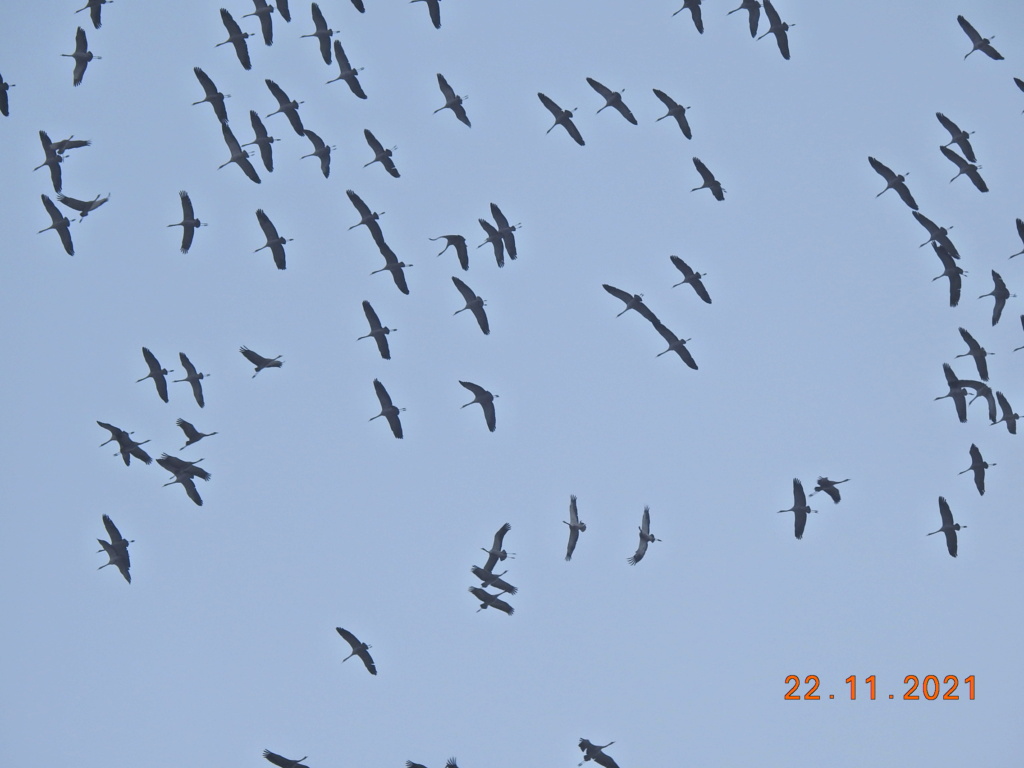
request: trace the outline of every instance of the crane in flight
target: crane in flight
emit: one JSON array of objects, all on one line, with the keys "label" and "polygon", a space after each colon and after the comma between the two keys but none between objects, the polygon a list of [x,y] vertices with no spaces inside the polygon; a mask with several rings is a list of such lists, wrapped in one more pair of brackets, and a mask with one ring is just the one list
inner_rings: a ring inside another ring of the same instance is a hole
[{"label": "crane in flight", "polygon": [[571,494],[570,499],[569,512],[570,520],[562,522],[569,526],[569,536],[566,553],[565,560],[570,561],[576,546],[578,539],[580,533],[586,531],[586,524],[579,519],[577,507],[577,497]]},{"label": "crane in flight", "polygon": [[650,518],[649,507],[645,506],[643,511],[642,522],[639,528],[639,543],[636,551],[627,561],[630,565],[634,565],[640,562],[645,556],[649,543],[661,540],[654,537],[650,532]]},{"label": "crane in flight", "polygon": [[794,503],[792,507],[782,510],[777,513],[794,512],[795,516],[794,525],[794,534],[796,539],[802,539],[806,524],[808,514],[818,510],[811,510],[807,504],[805,493],[802,484],[799,479],[794,478],[793,483]]},{"label": "crane in flight", "polygon": [[108,557],[108,562],[100,566],[99,569],[111,565],[116,566],[127,582],[131,584],[130,567],[130,559],[127,546],[135,540],[125,540],[110,517],[104,513],[102,520],[110,539],[109,542],[102,539],[97,539],[102,548],[99,552],[105,552]]},{"label": "crane in flight", "polygon": [[957,557],[957,531],[967,528],[966,526],[954,522],[953,516],[945,498],[940,496],[938,500],[942,525],[938,530],[929,533],[926,535],[933,535],[940,532],[944,534],[946,540],[947,550],[952,557]]},{"label": "crane in flight", "polygon": [[994,60],[1001,60],[1004,58],[991,44],[991,40],[994,39],[994,35],[990,38],[983,38],[971,24],[966,19],[963,15],[958,15],[957,20],[961,28],[969,38],[972,44],[972,49],[964,56],[964,60],[972,53],[979,50]]},{"label": "crane in flight", "polygon": [[182,209],[182,221],[172,224],[166,225],[169,227],[178,226],[182,226],[182,239],[180,248],[180,252],[184,254],[188,252],[193,242],[195,230],[201,226],[207,226],[207,223],[200,221],[195,215],[192,203],[189,194],[183,190],[179,192]]},{"label": "crane in flight", "polygon": [[343,662],[354,656],[358,656],[372,676],[376,675],[377,671],[374,661],[368,651],[371,646],[369,644],[359,641],[354,634],[347,630],[340,627],[335,627],[338,634],[351,646],[351,653],[342,660]]},{"label": "crane in flight", "polygon": [[841,499],[839,490],[836,486],[841,483],[848,482],[849,479],[837,480],[831,480],[826,477],[818,477],[817,483],[813,492],[808,496],[812,496],[819,492],[823,492],[831,498],[835,504],[839,503]]},{"label": "crane in flight", "polygon": [[403,431],[399,416],[399,412],[405,410],[405,408],[399,408],[394,405],[389,394],[384,386],[378,379],[374,379],[373,384],[379,401],[381,406],[381,412],[369,420],[371,421],[382,416],[387,420],[396,439],[403,439]]},{"label": "crane in flight", "polygon": [[985,462],[980,451],[974,443],[972,443],[969,452],[971,459],[971,463],[969,467],[957,474],[964,474],[968,472],[972,472],[976,487],[980,495],[984,495],[985,491],[985,470],[990,467],[996,466],[996,463],[989,463]]},{"label": "crane in flight", "polygon": [[561,108],[557,103],[541,92],[538,92],[538,96],[543,105],[548,109],[555,118],[555,123],[545,133],[550,133],[557,125],[562,125],[573,140],[580,146],[584,146],[585,142],[580,133],[577,127],[572,120],[573,113],[577,110],[569,110]]},{"label": "crane in flight", "polygon": [[162,368],[155,356],[148,348],[143,347],[142,350],[143,355],[149,369],[149,373],[145,376],[137,380],[136,384],[148,378],[152,378],[159,396],[165,403],[168,402],[168,395],[166,377],[167,374],[173,372],[173,369]]}]

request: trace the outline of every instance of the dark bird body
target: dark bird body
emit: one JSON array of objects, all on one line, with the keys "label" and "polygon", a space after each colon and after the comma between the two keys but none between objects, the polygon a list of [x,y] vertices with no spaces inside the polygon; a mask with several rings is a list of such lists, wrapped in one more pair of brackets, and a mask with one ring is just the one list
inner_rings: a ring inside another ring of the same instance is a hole
[{"label": "dark bird body", "polygon": [[370,419],[370,421],[383,416],[388,422],[396,439],[403,439],[403,434],[402,427],[399,416],[399,412],[406,409],[394,406],[390,396],[383,384],[378,379],[374,379],[374,387],[381,406],[381,412]]},{"label": "dark bird body", "polygon": [[435,29],[441,29],[440,6],[440,0],[410,0],[410,2],[425,2],[428,8],[429,15],[431,22]]},{"label": "dark bird body", "polygon": [[379,161],[389,174],[395,178],[399,178],[400,174],[392,158],[393,152],[398,147],[385,148],[370,130],[364,128],[364,136],[367,143],[374,153],[374,158],[362,167],[366,167]]},{"label": "dark bird body", "polygon": [[195,215],[192,203],[190,197],[186,191],[182,190],[179,193],[182,209],[182,221],[174,224],[166,225],[169,227],[178,226],[182,226],[182,238],[180,252],[184,254],[188,252],[192,244],[195,231],[199,226],[208,226],[205,222],[200,221]]},{"label": "dark bird body", "polygon": [[228,126],[225,124],[222,125],[222,134],[225,142],[231,154],[230,159],[218,167],[222,168],[234,162],[241,169],[250,180],[257,184],[261,183],[259,176],[249,160],[249,155],[248,151],[242,149],[238,141]]},{"label": "dark bird body", "polygon": [[942,264],[944,269],[941,274],[932,278],[932,282],[943,277],[949,277],[949,307],[955,307],[959,304],[962,286],[961,276],[967,273],[956,262],[951,253],[943,246],[933,242],[932,247]]},{"label": "dark bird body", "polygon": [[189,498],[198,506],[202,506],[203,502],[194,483],[194,479],[198,478],[208,482],[211,476],[207,471],[197,466],[198,462],[188,462],[164,453],[160,458],[156,460],[158,464],[173,475],[174,479],[163,485],[166,486],[176,484],[181,484]]},{"label": "dark bird body", "polygon": [[149,373],[145,376],[137,380],[137,383],[149,378],[153,379],[159,396],[165,403],[168,402],[166,375],[174,370],[161,367],[157,359],[148,348],[143,347],[142,350],[143,355],[149,369]]},{"label": "dark bird body", "polygon": [[571,494],[570,499],[569,511],[570,521],[563,521],[569,528],[569,536],[566,553],[565,560],[570,561],[574,552],[578,539],[580,533],[586,531],[586,524],[579,519],[577,507],[577,497]]},{"label": "dark bird body", "polygon": [[485,421],[489,431],[494,432],[496,428],[496,418],[493,400],[497,396],[477,384],[460,380],[460,384],[469,391],[474,394],[474,399],[461,407],[464,408],[478,402],[481,406],[485,417]]},{"label": "dark bird body", "polygon": [[215,47],[228,44],[232,44],[238,59],[245,70],[251,70],[251,62],[247,45],[246,39],[251,36],[250,33],[242,32],[238,24],[226,9],[221,8],[220,11],[222,22],[228,33],[228,39],[216,45]]},{"label": "dark bird body", "polygon": [[253,0],[254,4],[254,11],[243,15],[242,18],[253,17],[258,17],[265,45],[270,46],[273,44],[273,21],[272,19],[273,7],[268,4],[266,0]]},{"label": "dark bird body", "polygon": [[608,284],[603,284],[603,288],[610,294],[624,302],[626,306],[622,311],[618,313],[617,317],[632,309],[636,311],[653,324],[659,323],[658,319],[650,309],[644,304],[642,294],[630,294],[622,290]]},{"label": "dark bird body", "polygon": [[841,483],[847,482],[848,479],[833,481],[826,477],[819,477],[813,492],[810,495],[812,496],[819,492],[824,492],[832,499],[835,504],[839,503],[841,499],[839,490],[836,486]]},{"label": "dark bird body", "polygon": [[267,117],[280,113],[284,113],[297,135],[304,136],[304,130],[301,119],[298,113],[298,107],[302,102],[290,99],[284,90],[273,81],[269,79],[265,79],[265,83],[272,94],[278,102],[278,109],[273,112],[268,114]]},{"label": "dark bird body", "polygon": [[191,423],[180,418],[176,420],[176,425],[182,430],[185,435],[187,440],[186,444],[182,446],[182,450],[208,436],[212,436],[218,434],[218,432],[208,433],[203,433],[196,429]]},{"label": "dark bird body", "polygon": [[976,487],[980,495],[984,495],[985,491],[985,470],[992,466],[996,466],[995,463],[990,464],[984,461],[980,451],[973,442],[969,451],[971,458],[971,465],[966,469],[957,474],[963,474],[967,472],[972,472]]},{"label": "dark bird body", "polygon": [[684,10],[689,9],[694,26],[701,35],[704,31],[701,9],[701,0],[684,0],[683,6],[671,15],[676,16]]},{"label": "dark bird body", "polygon": [[81,213],[80,220],[83,220],[92,211],[100,207],[109,200],[109,194],[106,198],[98,195],[93,200],[81,200],[60,194],[58,194],[58,201],[62,204]]},{"label": "dark bird body", "polygon": [[341,661],[343,662],[354,656],[358,656],[372,676],[377,674],[376,666],[368,650],[372,646],[360,641],[349,631],[340,627],[335,627],[338,633],[351,647],[351,653]]},{"label": "dark bird body", "polygon": [[478,220],[480,225],[484,230],[487,236],[484,242],[477,246],[479,248],[489,243],[492,245],[497,265],[501,269],[504,265],[504,242],[498,230],[487,220],[480,218]]},{"label": "dark bird body", "polygon": [[[645,556],[649,543],[661,540],[654,537],[650,532],[650,518],[649,507],[645,506],[643,513],[641,525],[639,527],[639,543],[636,551],[627,561],[630,565],[634,565],[640,562]],[[598,763],[604,765],[599,760]]]},{"label": "dark bird body", "polygon": [[922,214],[918,211],[911,211],[914,218],[929,232],[929,239],[922,243],[919,247],[926,245],[931,242],[939,245],[946,249],[953,258],[959,259],[960,255],[948,235],[948,230],[952,228],[940,227],[927,217]]},{"label": "dark bird body", "polygon": [[197,102],[193,102],[193,105],[198,105],[204,103],[208,103],[212,106],[219,121],[224,124],[228,123],[228,118],[224,100],[231,95],[221,93],[210,77],[200,67],[194,67],[194,72],[205,93],[205,97]]},{"label": "dark bird body", "polygon": [[[280,768],[309,768],[304,765],[300,762],[308,757],[291,760],[282,756],[265,749],[262,754],[264,758]],[[279,9],[283,0],[278,0]],[[288,6],[285,2],[285,8]]]},{"label": "dark bird body", "polygon": [[614,742],[601,746],[596,745],[592,743],[587,739],[581,738],[579,742],[579,748],[584,754],[584,761],[578,764],[581,765],[587,761],[593,761],[604,768],[619,768],[616,762],[609,756],[604,754],[602,750],[615,743]]},{"label": "dark bird body", "polygon": [[204,407],[204,398],[202,388],[201,380],[208,375],[197,371],[195,367],[184,353],[179,353],[179,358],[186,373],[185,378],[178,380],[172,380],[176,383],[183,382],[188,382],[191,386],[195,399],[199,407]]},{"label": "dark bird body", "polygon": [[46,194],[41,194],[41,199],[45,209],[51,218],[51,225],[39,231],[41,233],[51,229],[55,230],[58,234],[65,250],[68,255],[74,255],[74,249],[70,231],[70,220],[62,214],[53,201]]},{"label": "dark bird body", "polygon": [[888,167],[873,157],[868,156],[869,165],[886,181],[886,187],[875,196],[880,197],[886,191],[890,189],[894,189],[906,205],[915,211],[918,210],[918,205],[911,194],[905,183],[906,174],[896,174]]},{"label": "dark bird body", "polygon": [[994,300],[992,319],[992,325],[995,326],[999,321],[1007,299],[1016,295],[1010,293],[1000,275],[993,269],[991,273],[994,283],[994,287],[992,291],[978,297],[983,298],[987,296],[992,296]]},{"label": "dark bird body", "polygon": [[727,15],[743,10],[748,10],[748,22],[750,34],[752,38],[756,38],[759,22],[761,6],[758,0],[742,0],[741,6],[727,13]]},{"label": "dark bird body", "polygon": [[514,553],[507,552],[503,547],[503,540],[505,536],[511,528],[510,523],[505,523],[498,529],[494,535],[491,549],[480,548],[488,554],[488,558],[482,570],[492,573],[498,562],[503,561],[509,558],[514,558]]},{"label": "dark bird body", "polygon": [[313,146],[313,152],[303,155],[300,159],[311,157],[316,157],[320,159],[321,171],[325,179],[328,178],[330,173],[330,167],[331,151],[337,147],[326,144],[319,135],[310,130],[306,129],[303,134],[309,139]]},{"label": "dark bird body", "polygon": [[469,257],[467,244],[464,236],[460,235],[443,235],[438,237],[429,239],[433,241],[444,239],[447,242],[445,248],[436,255],[440,256],[450,247],[454,247],[461,267],[464,271],[468,271],[469,267]]},{"label": "dark bird body", "polygon": [[487,608],[494,608],[509,615],[514,614],[514,608],[505,601],[500,599],[500,595],[505,593],[492,594],[479,587],[469,587],[469,591],[479,600],[481,604],[477,612]]},{"label": "dark bird body", "polygon": [[8,118],[9,114],[9,96],[8,92],[10,88],[15,87],[15,84],[7,82],[3,79],[2,75],[0,75],[0,114]]},{"label": "dark bird body", "polygon": [[454,315],[466,310],[470,310],[475,317],[481,330],[485,335],[489,334],[489,322],[484,307],[486,302],[480,297],[459,278],[452,276],[452,281],[467,303],[462,309],[456,311]]},{"label": "dark bird body", "polygon": [[689,284],[703,302],[711,305],[712,301],[701,279],[707,273],[699,273],[690,268],[679,256],[671,255],[670,259],[675,267],[683,274],[684,278],[681,282],[674,284],[673,288],[683,284]]},{"label": "dark bird body", "polygon": [[598,113],[606,108],[611,107],[620,113],[631,124],[636,125],[637,121],[623,100],[621,91],[614,91],[593,78],[587,77],[586,79],[589,85],[600,95],[605,99],[605,105],[598,110]]},{"label": "dark bird body", "polygon": [[771,2],[771,0],[763,0],[763,5],[765,13],[769,22],[769,27],[767,31],[761,35],[758,40],[770,34],[774,34],[776,39],[779,50],[784,59],[790,60],[790,53],[788,39],[788,30],[794,26],[783,22]]},{"label": "dark bird body", "polygon": [[807,520],[808,514],[816,511],[809,508],[806,502],[806,497],[802,484],[799,479],[794,478],[793,482],[794,504],[791,508],[779,510],[779,513],[794,512],[795,517],[794,524],[794,534],[796,539],[802,539]]},{"label": "dark bird body", "polygon": [[435,114],[446,108],[451,109],[459,120],[469,127],[472,127],[462,102],[469,97],[457,95],[442,74],[438,73],[437,78],[439,87],[447,102],[440,108],[433,110]]},{"label": "dark bird body", "polygon": [[955,523],[950,509],[944,497],[939,497],[939,504],[942,527],[936,531],[932,532],[926,535],[933,535],[940,532],[944,534],[946,540],[947,550],[952,557],[957,557],[958,542],[957,539],[957,531],[967,527]]},{"label": "dark bird body", "polygon": [[654,328],[665,340],[670,346],[656,356],[661,356],[669,352],[675,352],[684,363],[692,369],[697,370],[698,366],[691,354],[685,345],[691,339],[681,339],[656,318],[653,322]]},{"label": "dark bird body", "polygon": [[130,559],[128,551],[128,546],[131,542],[123,537],[109,516],[104,513],[102,520],[110,539],[109,542],[102,539],[97,539],[103,549],[99,550],[106,553],[109,562],[99,567],[101,569],[109,565],[115,565],[127,582],[131,584],[130,567]]},{"label": "dark bird body", "polygon": [[273,161],[272,144],[277,140],[269,134],[256,111],[250,109],[250,120],[255,136],[254,140],[242,146],[257,145],[267,172],[273,172]]},{"label": "dark bird body", "polygon": [[668,110],[666,114],[658,118],[657,121],[672,117],[677,123],[684,136],[688,139],[692,139],[692,133],[685,112],[691,107],[685,107],[678,103],[664,92],[658,89],[652,89],[657,98],[663,103]]},{"label": "dark bird body", "polygon": [[255,371],[253,378],[261,371],[266,368],[278,368],[282,367],[284,361],[280,360],[280,355],[270,359],[264,357],[256,353],[244,346],[242,346],[239,351],[248,360],[255,366]]},{"label": "dark bird body", "polygon": [[957,20],[960,26],[969,38],[972,44],[972,49],[964,57],[965,60],[974,51],[979,50],[994,60],[1001,60],[1004,58],[991,44],[991,38],[983,38],[971,24],[962,15],[958,15]]},{"label": "dark bird body", "polygon": [[322,58],[326,64],[330,65],[332,63],[331,56],[331,39],[336,30],[329,29],[321,11],[317,3],[311,3],[311,13],[315,28],[315,32],[305,35],[301,35],[302,38],[311,37],[317,38]]},{"label": "dark bird body", "polygon": [[284,248],[284,244],[291,241],[291,238],[285,238],[279,235],[274,224],[262,209],[257,209],[256,214],[259,223],[266,238],[266,243],[262,246],[254,251],[254,254],[265,248],[269,248],[272,254],[276,267],[280,270],[286,269],[286,256]]},{"label": "dark bird body", "polygon": [[980,166],[968,161],[946,146],[941,146],[940,150],[944,156],[958,167],[958,172],[950,181],[950,183],[961,175],[966,175],[980,192],[989,192],[988,188],[984,180],[979,173]]},{"label": "dark bird body", "polygon": [[724,201],[724,195],[725,191],[721,184],[701,160],[696,157],[692,157],[693,163],[703,180],[703,184],[698,187],[691,190],[694,191],[707,188],[711,191],[716,200],[720,201]]},{"label": "dark bird body", "polygon": [[138,442],[131,439],[129,432],[108,423],[97,421],[98,425],[110,432],[111,437],[99,446],[102,446],[112,441],[117,441],[119,448],[119,452],[125,465],[130,467],[130,461],[133,456],[147,465],[152,462],[151,457],[140,446],[149,442],[149,440]]},{"label": "dark bird body", "polygon": [[95,55],[89,50],[85,31],[79,26],[76,33],[76,50],[71,54],[61,54],[62,56],[74,58],[75,62],[75,66],[73,72],[73,86],[78,87],[82,82],[88,63],[94,59],[100,59],[101,57]]},{"label": "dark bird body", "polygon": [[390,352],[387,337],[388,334],[397,330],[382,325],[377,314],[369,302],[364,300],[362,303],[364,313],[370,326],[370,333],[360,337],[356,340],[359,340],[372,337],[376,343],[380,354],[383,359],[390,360]]},{"label": "dark bird body", "polygon": [[555,102],[544,94],[539,92],[538,96],[542,103],[555,118],[555,123],[546,131],[549,133],[558,125],[562,125],[573,140],[580,146],[584,146],[585,142],[582,137],[577,127],[573,122],[572,117],[575,110],[569,110],[563,109]]},{"label": "dark bird body", "polygon": [[55,193],[61,192],[62,186],[61,165],[63,158],[54,145],[45,131],[39,131],[40,140],[44,150],[44,162],[32,169],[37,170],[45,166],[49,168],[52,183]]},{"label": "dark bird body", "polygon": [[340,71],[339,76],[328,81],[328,84],[341,80],[345,81],[354,95],[361,99],[366,99],[367,97],[360,84],[358,78],[357,73],[363,69],[362,67],[357,69],[352,67],[347,57],[339,40],[334,40],[334,56]]},{"label": "dark bird body", "polygon": [[483,588],[494,588],[513,595],[517,593],[517,588],[507,582],[502,578],[507,572],[506,570],[499,574],[492,573],[474,565],[471,567],[471,571],[477,578],[481,580]]},{"label": "dark bird body", "polygon": [[76,11],[76,13],[89,10],[91,21],[95,29],[99,29],[102,25],[102,21],[101,17],[103,5],[113,0],[88,0],[86,5]]},{"label": "dark bird body", "polygon": [[969,348],[968,352],[955,356],[958,358],[968,356],[972,357],[976,365],[980,378],[984,381],[988,381],[989,377],[986,358],[990,353],[976,341],[972,335],[961,326],[959,332],[962,338]]},{"label": "dark bird body", "polygon": [[950,144],[956,144],[969,162],[976,162],[976,157],[972,146],[968,137],[974,132],[968,132],[963,130],[954,122],[940,112],[936,112],[936,117],[942,126],[947,130],[950,135],[950,141],[944,146],[949,147]]},{"label": "dark bird body", "polygon": [[378,247],[385,260],[385,265],[379,269],[373,271],[370,275],[386,271],[390,272],[393,280],[397,288],[405,295],[409,295],[409,289],[404,270],[406,268],[414,266],[399,260],[397,256],[391,248],[385,243],[382,236],[377,241]]},{"label": "dark bird body", "polygon": [[958,419],[961,423],[966,423],[967,419],[967,408],[966,391],[960,379],[956,376],[951,367],[948,363],[943,363],[943,372],[949,391],[944,395],[933,398],[937,400],[948,398],[952,399],[955,405]]},{"label": "dark bird body", "polygon": [[1017,422],[1020,417],[1019,414],[1015,413],[1002,392],[996,392],[995,396],[1000,408],[1001,414],[999,419],[994,418],[990,419],[993,425],[1000,423],[1005,423],[1009,433],[1015,435],[1017,432]]}]

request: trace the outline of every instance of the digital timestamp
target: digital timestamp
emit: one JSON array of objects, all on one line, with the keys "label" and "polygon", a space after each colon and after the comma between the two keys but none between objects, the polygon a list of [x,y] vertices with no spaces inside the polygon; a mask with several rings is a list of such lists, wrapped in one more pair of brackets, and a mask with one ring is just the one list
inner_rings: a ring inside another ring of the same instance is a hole
[{"label": "digital timestamp", "polygon": [[[965,692],[961,688],[961,681],[956,675],[948,675],[943,678],[941,684],[937,675],[927,675],[921,678],[915,675],[906,675],[903,683],[909,687],[902,694],[902,700],[959,700],[963,698],[974,701],[975,697],[975,675],[964,677],[962,682]],[[791,686],[784,696],[785,700],[820,700],[824,697],[817,692],[821,682],[817,675],[808,675],[801,681],[798,675],[790,675],[785,678],[785,683]],[[874,674],[863,678],[862,697],[866,687],[867,699],[876,700],[876,678]],[[844,680],[848,687],[849,700],[857,700],[858,680],[854,674]],[[836,699],[836,694],[829,694],[823,698]],[[887,698],[891,700],[896,698],[896,694],[888,694]],[[807,686],[801,696],[801,685]]]}]

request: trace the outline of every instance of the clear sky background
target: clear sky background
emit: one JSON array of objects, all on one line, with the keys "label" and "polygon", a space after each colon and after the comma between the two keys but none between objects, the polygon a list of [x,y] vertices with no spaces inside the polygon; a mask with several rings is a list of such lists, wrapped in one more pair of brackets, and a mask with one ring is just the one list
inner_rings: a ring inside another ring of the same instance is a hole
[{"label": "clear sky background", "polygon": [[[320,2],[370,97],[359,101],[320,58],[307,3],[292,1],[292,23],[274,13],[274,46],[250,37],[251,71],[241,69],[214,4],[118,2],[105,6],[99,31],[66,1],[11,5],[0,30],[0,73],[12,83],[10,117],[0,118],[5,424],[0,439],[5,485],[0,638],[0,764],[260,767],[264,748],[322,767],[401,768],[407,759],[438,768],[453,754],[463,768],[576,765],[580,736],[604,744],[620,766],[1017,765],[1024,748],[1021,730],[1022,438],[988,423],[982,402],[958,423],[941,368],[977,378],[957,329],[965,326],[990,352],[991,385],[1024,406],[1024,299],[1012,297],[993,328],[990,270],[1024,296],[1024,265],[1014,221],[1024,215],[1024,97],[1011,78],[1024,75],[1024,17],[1013,2],[875,1],[828,3],[778,0],[793,55],[784,62],[772,38],[752,41],[737,1],[706,0],[702,36],[677,3],[445,1],[438,31],[421,3],[369,0],[365,15],[343,0]],[[328,180],[281,114],[264,120],[276,142],[274,170],[257,186],[231,165],[218,123],[192,72],[199,65],[226,94],[230,124],[241,142],[252,140],[248,114],[277,108],[263,81],[271,77],[298,100],[303,123],[336,147]],[[77,255],[65,255],[38,197],[53,194],[37,132],[93,140],[63,162],[64,194],[112,199],[72,229]],[[923,228],[866,162],[869,155],[904,173],[923,213],[951,230],[968,274],[955,310]],[[133,430],[148,451],[204,460],[201,509],[156,464],[123,466],[96,420]],[[505,521],[515,615],[476,610],[470,571]],[[180,382],[164,404],[144,376],[143,345],[180,376],[179,351],[209,374],[203,410]],[[991,192],[981,195],[937,150],[948,139],[937,110],[968,129]],[[344,193],[351,187],[379,212],[385,239],[410,268],[408,297],[396,289],[373,242]],[[686,368],[644,319],[604,292],[603,282],[638,293],[667,326],[686,339],[700,370]],[[902,701],[905,676],[976,676],[976,700]],[[498,270],[477,221],[495,201],[516,224],[520,257]],[[817,494],[803,540],[793,538],[792,478],[811,490],[818,474],[847,479],[839,506]],[[95,552],[106,512],[133,543],[131,586]],[[287,271],[275,269],[254,213],[263,207],[289,242]],[[456,274],[487,300],[491,335],[481,334],[450,279]],[[575,113],[587,146],[576,146],[536,99],[539,90]],[[375,377],[405,409],[400,442],[378,418]],[[363,299],[396,331],[387,362],[368,339]],[[638,126],[605,109],[585,78],[624,90]],[[937,530],[941,495],[962,525],[959,558],[951,559]],[[487,429],[460,378],[498,393],[496,433]],[[367,163],[366,127],[395,151],[400,180]],[[472,129],[441,111],[438,71],[464,95]],[[204,222],[188,255],[179,254],[182,188]],[[71,52],[79,23],[98,59],[73,89]],[[370,644],[380,675],[371,678],[334,631],[340,625]],[[668,260],[675,253],[703,273],[714,304],[701,303]],[[787,675],[819,676],[821,701],[784,701]],[[956,15],[963,12],[1007,60],[973,55]],[[430,237],[457,232],[470,242],[470,271],[461,269]],[[965,474],[971,442],[993,463],[983,498]],[[657,541],[637,567],[627,566],[645,504]],[[691,108],[688,142],[651,92],[655,87]],[[587,525],[570,563],[564,561],[570,493]],[[700,156],[727,189],[722,203],[699,185],[691,157]],[[182,451],[177,417],[219,434]],[[286,362],[254,378],[239,345]],[[252,4],[231,0],[225,6],[253,34]],[[863,678],[876,675],[878,700],[868,701]],[[847,676],[859,678],[857,701],[849,701]]]}]

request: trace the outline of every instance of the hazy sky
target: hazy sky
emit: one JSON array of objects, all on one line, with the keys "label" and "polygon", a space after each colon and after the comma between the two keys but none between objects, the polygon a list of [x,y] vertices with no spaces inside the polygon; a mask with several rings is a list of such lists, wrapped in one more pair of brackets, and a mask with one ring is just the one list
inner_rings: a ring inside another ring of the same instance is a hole
[{"label": "hazy sky", "polygon": [[[436,768],[455,755],[461,768],[574,767],[580,736],[605,745],[620,766],[1017,766],[1021,753],[1021,438],[990,424],[979,401],[959,424],[941,366],[978,378],[957,328],[967,328],[990,352],[991,387],[1024,406],[1024,299],[1013,298],[992,327],[992,269],[1017,293],[1024,283],[1015,218],[1024,216],[1024,92],[1024,17],[1013,2],[778,2],[793,56],[785,62],[771,37],[754,42],[736,0],[705,0],[703,36],[676,3],[444,1],[439,31],[422,3],[370,0],[363,15],[346,0],[319,3],[369,96],[358,100],[319,55],[308,4],[292,1],[290,25],[274,13],[274,46],[265,47],[248,1],[225,4],[250,37],[251,72],[238,64],[215,4],[118,2],[104,6],[101,30],[65,1],[12,4],[0,29],[0,72],[11,88],[9,117],[0,118],[4,252],[0,290],[8,414],[0,438],[6,495],[0,730],[0,765],[262,766],[265,747],[316,767],[401,768],[408,759]],[[257,186],[232,165],[217,121],[192,70],[198,66],[221,88],[237,139],[252,141],[248,111],[273,112],[267,77],[299,101],[302,122],[336,148],[327,180],[283,115],[268,117],[276,167]],[[71,227],[76,256],[65,255],[39,196],[55,198],[37,133],[92,140],[62,162],[64,194],[111,201]],[[963,298],[954,310],[925,231],[866,161],[872,155],[906,178],[923,214],[947,228],[963,258]],[[124,466],[97,420],[132,430],[150,453],[205,460],[198,508],[157,464]],[[504,522],[514,615],[476,610],[471,570]],[[185,383],[171,383],[168,405],[145,380],[144,345],[180,378],[179,351],[210,375],[200,410]],[[990,192],[982,195],[937,149],[948,140],[936,111],[968,130]],[[369,204],[406,271],[410,295],[397,291],[369,234],[344,192],[352,188]],[[687,369],[645,319],[602,290],[604,283],[638,294],[667,327],[686,339],[700,370]],[[498,269],[479,223],[494,202],[516,223],[519,258]],[[843,479],[841,504],[816,494],[803,540],[793,538],[793,477],[811,491],[818,474]],[[133,541],[130,586],[97,552],[104,513]],[[958,676],[960,700],[903,700],[908,675]],[[276,269],[254,214],[262,208],[287,238],[287,270]],[[486,300],[491,333],[483,336],[451,281],[455,274]],[[364,299],[395,332],[385,361],[365,334]],[[572,110],[587,146],[577,146],[541,105],[539,91]],[[379,418],[373,379],[381,379],[402,412],[403,441]],[[965,527],[954,560],[938,534],[940,495]],[[204,226],[181,255],[179,190],[187,190]],[[821,701],[784,701],[787,675],[819,676]],[[80,24],[96,56],[76,89],[69,58]],[[587,77],[621,90],[639,125],[602,106]],[[371,677],[334,630],[341,625],[369,644],[380,674]],[[957,13],[994,41],[1005,62],[972,54]],[[370,161],[364,128],[395,150],[398,180]],[[668,260],[673,253],[701,272],[714,303],[702,303]],[[493,435],[471,397],[460,379],[499,394]],[[687,107],[693,138],[687,141],[651,91],[659,88]],[[463,94],[472,129],[444,110],[437,72]],[[570,493],[587,525],[571,562],[564,562]],[[460,233],[471,246],[468,273],[437,243],[427,238]],[[991,464],[983,497],[965,473],[973,442]],[[691,158],[700,157],[726,188],[724,203],[702,190]],[[657,542],[630,568],[645,504]],[[286,362],[255,377],[239,346]],[[216,435],[185,449],[177,417]],[[865,677],[874,674],[878,700],[868,701]]]}]

